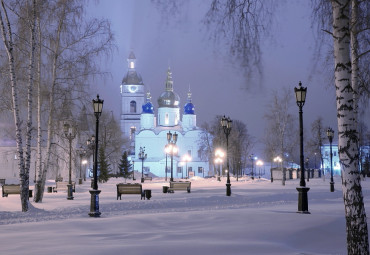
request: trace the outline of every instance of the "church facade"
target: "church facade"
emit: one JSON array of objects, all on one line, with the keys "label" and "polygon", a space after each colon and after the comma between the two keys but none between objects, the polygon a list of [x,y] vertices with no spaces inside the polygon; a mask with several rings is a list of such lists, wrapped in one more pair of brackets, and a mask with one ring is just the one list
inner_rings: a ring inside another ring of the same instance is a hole
[{"label": "church facade", "polygon": [[[130,153],[131,160],[134,165],[134,170],[144,174],[170,178],[172,164],[172,176],[175,178],[184,178],[188,176],[205,176],[209,175],[209,164],[208,159],[203,159],[199,151],[200,141],[202,130],[196,126],[196,117],[195,110],[190,89],[187,95],[186,103],[181,105],[180,97],[174,90],[171,70],[168,68],[164,90],[157,100],[158,106],[156,110],[152,102],[150,92],[145,92],[145,86],[141,77],[136,71],[136,59],[134,54],[130,53],[128,60],[128,73],[124,76],[121,86],[121,117],[120,122],[123,135],[130,140]],[[171,164],[171,152],[165,150],[168,145],[167,137],[169,133],[177,135],[177,139],[176,143],[177,153],[173,154]],[[145,156],[144,160],[140,160],[141,156]],[[134,176],[139,178],[142,176]]]}]

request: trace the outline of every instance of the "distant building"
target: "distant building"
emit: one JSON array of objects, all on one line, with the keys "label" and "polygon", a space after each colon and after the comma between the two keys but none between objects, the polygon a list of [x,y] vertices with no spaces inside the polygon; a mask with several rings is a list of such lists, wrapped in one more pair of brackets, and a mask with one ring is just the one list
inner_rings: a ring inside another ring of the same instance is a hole
[{"label": "distant building", "polygon": [[[323,164],[322,169],[324,169],[325,173],[331,172],[330,171],[330,144],[324,144],[321,148],[322,153],[323,157]],[[341,174],[341,170],[339,160],[338,148],[338,144],[334,143],[332,144],[333,162],[333,174],[335,175],[339,175]],[[361,172],[363,167],[365,167],[367,162],[369,161],[370,147],[370,146],[364,146],[360,147],[360,153],[361,163],[359,167]]]},{"label": "distant building", "polygon": [[[181,110],[180,96],[174,90],[171,69],[167,70],[167,78],[165,84],[165,89],[158,99],[158,106],[157,115],[151,100],[150,92],[145,93],[145,87],[141,76],[136,72],[135,67],[136,58],[131,52],[128,59],[128,71],[121,84],[121,98],[122,102],[121,115],[121,129],[123,133],[131,142],[129,155],[134,162],[134,167],[136,171],[142,172],[142,163],[138,156],[141,148],[145,148],[145,153],[147,157],[144,162],[143,170],[144,174],[153,174],[157,176],[164,177],[166,174],[165,170],[167,164],[167,176],[170,177],[170,164],[171,158],[168,154],[166,158],[165,147],[167,144],[167,132],[178,133],[177,145],[178,149],[178,154],[173,157],[173,175],[175,179],[187,176],[186,166],[191,175],[201,176],[205,176],[209,174],[209,164],[208,159],[202,159],[199,153],[199,141],[202,130],[196,126],[196,116],[194,106],[192,102],[192,94],[189,89],[186,102]],[[191,160],[186,163],[183,159],[184,155],[190,156]]]}]

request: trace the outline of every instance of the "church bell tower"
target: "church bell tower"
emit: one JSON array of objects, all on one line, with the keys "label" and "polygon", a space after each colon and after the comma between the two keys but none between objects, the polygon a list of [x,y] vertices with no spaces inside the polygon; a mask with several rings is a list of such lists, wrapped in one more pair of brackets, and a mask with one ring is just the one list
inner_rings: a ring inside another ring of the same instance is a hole
[{"label": "church bell tower", "polygon": [[145,102],[145,87],[143,81],[141,77],[136,71],[136,58],[133,52],[131,52],[127,60],[128,62],[128,70],[122,81],[120,88],[121,98],[121,107],[120,126],[124,137],[128,138],[131,142],[131,146],[134,145],[135,135],[136,131],[140,130],[140,123],[141,107]]}]

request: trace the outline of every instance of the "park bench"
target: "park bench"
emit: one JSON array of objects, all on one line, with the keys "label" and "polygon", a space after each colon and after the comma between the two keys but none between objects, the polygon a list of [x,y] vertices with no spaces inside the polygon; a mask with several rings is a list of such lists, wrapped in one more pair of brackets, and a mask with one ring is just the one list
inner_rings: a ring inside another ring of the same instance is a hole
[{"label": "park bench", "polygon": [[118,183],[120,184],[116,184],[117,188],[117,201],[119,197],[121,201],[121,195],[124,194],[140,194],[141,196],[141,200],[144,196],[144,194],[142,190],[142,185],[138,183],[130,184],[132,183]]},{"label": "park bench", "polygon": [[[2,197],[8,197],[9,194],[20,194],[21,192],[20,184],[6,184],[2,185]],[[32,190],[29,190],[29,197],[32,197]]]},{"label": "park bench", "polygon": [[145,175],[144,180],[147,180],[152,181],[152,177],[148,176],[146,176]]},{"label": "park bench", "polygon": [[187,181],[183,182],[170,182],[170,187],[168,188],[168,192],[171,193],[176,190],[186,190],[189,194],[191,191],[191,183],[190,181]]},{"label": "park bench", "polygon": [[[66,186],[70,183],[68,182],[56,182],[56,187],[54,187],[53,191],[55,192],[62,191],[66,191],[68,190],[68,186]],[[75,183],[76,182],[72,181],[72,191],[75,192]]]}]

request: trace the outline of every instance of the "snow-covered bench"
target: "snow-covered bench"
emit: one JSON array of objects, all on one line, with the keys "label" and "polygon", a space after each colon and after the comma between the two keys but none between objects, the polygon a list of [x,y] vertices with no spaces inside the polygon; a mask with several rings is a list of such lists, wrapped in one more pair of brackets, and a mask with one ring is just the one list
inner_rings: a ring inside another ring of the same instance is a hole
[{"label": "snow-covered bench", "polygon": [[[2,187],[2,197],[8,197],[9,194],[20,194],[21,192],[20,184],[4,184]],[[29,197],[32,197],[32,190],[29,190]]]},{"label": "snow-covered bench", "polygon": [[130,184],[132,183],[118,183],[120,184],[116,184],[117,188],[117,201],[119,197],[121,201],[121,195],[124,194],[140,194],[141,196],[141,200],[144,196],[144,194],[142,190],[142,185],[138,183]]},{"label": "snow-covered bench", "polygon": [[147,180],[152,181],[152,177],[148,176],[144,176],[144,180]]},{"label": "snow-covered bench", "polygon": [[175,190],[186,190],[189,194],[191,191],[191,183],[190,181],[187,181],[183,182],[170,182],[170,186],[168,190],[168,192],[173,192]]},{"label": "snow-covered bench", "polygon": [[[62,191],[66,191],[68,190],[68,186],[66,186],[70,183],[68,182],[56,182],[56,187],[53,188],[54,192]],[[75,183],[76,182],[72,181],[72,191],[75,192]]]}]

